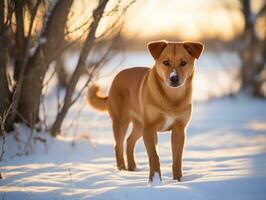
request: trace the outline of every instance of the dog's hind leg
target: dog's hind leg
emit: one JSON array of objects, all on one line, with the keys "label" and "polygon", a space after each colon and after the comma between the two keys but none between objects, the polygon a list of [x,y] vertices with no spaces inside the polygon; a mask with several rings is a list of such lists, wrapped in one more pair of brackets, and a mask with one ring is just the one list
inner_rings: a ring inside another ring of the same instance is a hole
[{"label": "dog's hind leg", "polygon": [[128,170],[131,171],[135,171],[136,167],[135,159],[134,158],[134,151],[135,145],[137,141],[141,136],[142,132],[142,127],[141,123],[136,120],[133,120],[133,127],[132,131],[130,135],[127,139],[127,147],[126,152],[127,152]]},{"label": "dog's hind leg", "polygon": [[125,137],[127,130],[129,122],[129,119],[127,118],[123,119],[113,119],[113,130],[115,141],[115,152],[117,164],[117,168],[120,170],[126,170],[124,159],[124,150],[123,146]]}]

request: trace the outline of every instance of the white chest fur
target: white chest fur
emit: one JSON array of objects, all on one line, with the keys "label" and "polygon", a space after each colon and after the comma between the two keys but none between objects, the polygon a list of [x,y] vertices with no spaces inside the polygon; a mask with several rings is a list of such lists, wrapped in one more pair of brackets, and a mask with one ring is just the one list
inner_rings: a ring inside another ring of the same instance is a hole
[{"label": "white chest fur", "polygon": [[176,118],[175,117],[167,116],[166,115],[164,123],[161,129],[161,131],[164,131],[169,129],[170,127],[174,122]]}]

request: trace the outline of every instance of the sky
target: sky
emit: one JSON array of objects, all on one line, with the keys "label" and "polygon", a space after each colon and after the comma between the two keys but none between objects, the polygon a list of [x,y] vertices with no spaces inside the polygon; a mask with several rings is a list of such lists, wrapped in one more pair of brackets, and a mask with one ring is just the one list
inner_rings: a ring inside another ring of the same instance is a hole
[{"label": "sky", "polygon": [[161,35],[179,36],[180,37],[197,39],[205,35],[222,37],[224,39],[233,37],[235,32],[240,29],[243,23],[240,15],[236,12],[230,12],[221,6],[220,5],[222,4],[216,1],[204,0],[188,0],[184,1],[178,0],[146,0],[142,1],[138,1],[130,11],[129,15],[130,17],[126,25],[126,35],[131,36],[137,33],[141,37],[155,37]]},{"label": "sky", "polygon": [[[123,34],[126,38],[138,38],[145,39],[150,38],[175,37],[185,39],[219,38],[225,40],[230,40],[242,30],[244,24],[243,17],[239,11],[240,4],[238,0],[136,0],[136,3],[133,4],[128,11],[125,20],[125,24]],[[77,26],[83,22],[92,11],[91,1],[75,1],[74,8],[76,15],[72,24],[73,26]],[[252,0],[252,10],[256,11],[262,4],[264,0]],[[102,21],[102,22],[98,32],[100,34],[104,30],[108,23],[108,18]],[[117,0],[111,0],[107,8],[111,8],[112,6]],[[124,0],[125,3],[129,1]]]}]

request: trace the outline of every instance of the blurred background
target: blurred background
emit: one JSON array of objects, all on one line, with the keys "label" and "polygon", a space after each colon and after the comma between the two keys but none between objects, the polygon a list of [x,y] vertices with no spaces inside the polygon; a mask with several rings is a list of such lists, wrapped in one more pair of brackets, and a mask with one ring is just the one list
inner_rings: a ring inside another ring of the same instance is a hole
[{"label": "blurred background", "polygon": [[127,0],[94,0],[90,1],[72,0],[1,0],[0,13],[0,111],[2,127],[1,132],[8,132],[14,129],[14,123],[21,122],[34,129],[46,130],[54,136],[60,134],[62,125],[71,107],[86,96],[87,87],[96,82],[103,88],[103,94],[107,94],[114,76],[122,69],[135,66],[153,66],[154,61],[148,52],[146,46],[148,41],[164,39],[172,41],[202,41],[205,45],[205,51],[196,63],[196,71],[194,101],[206,101],[227,96],[234,97],[240,93],[257,98],[265,98],[266,92],[266,0],[222,0],[218,1],[208,0]]},{"label": "blurred background", "polygon": [[[0,199],[89,199],[165,199],[165,197],[185,199],[265,199],[266,167],[266,30],[266,0],[0,0],[0,186]],[[147,50],[147,42],[162,39],[173,41],[199,41],[205,44],[205,50],[196,63],[193,98],[194,98],[192,119],[187,129],[184,157],[184,177],[180,183],[173,182],[172,175],[171,134],[158,134],[159,152],[163,179],[162,185],[150,186],[147,177],[149,166],[145,147],[141,139],[136,148],[138,172],[117,171],[113,146],[112,122],[107,114],[98,112],[89,107],[86,97],[88,88],[96,82],[101,88],[100,95],[107,95],[114,77],[122,69],[138,66],[154,66],[154,60]]]}]

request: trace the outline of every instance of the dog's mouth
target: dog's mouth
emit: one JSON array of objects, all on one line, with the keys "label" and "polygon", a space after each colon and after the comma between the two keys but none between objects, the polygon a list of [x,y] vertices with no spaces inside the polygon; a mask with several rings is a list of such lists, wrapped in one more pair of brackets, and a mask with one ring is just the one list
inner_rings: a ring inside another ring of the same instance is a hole
[{"label": "dog's mouth", "polygon": [[171,82],[170,81],[169,86],[175,88],[181,85],[181,84],[173,82]]},{"label": "dog's mouth", "polygon": [[179,83],[171,82],[171,81],[165,85],[169,86],[167,87],[173,88],[177,88],[183,85],[183,83]]}]

